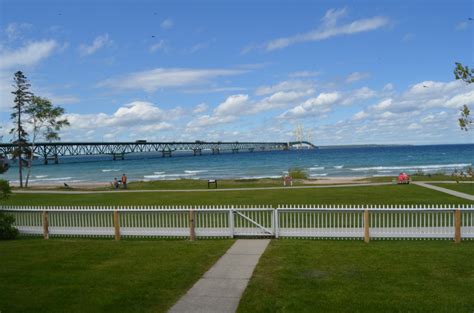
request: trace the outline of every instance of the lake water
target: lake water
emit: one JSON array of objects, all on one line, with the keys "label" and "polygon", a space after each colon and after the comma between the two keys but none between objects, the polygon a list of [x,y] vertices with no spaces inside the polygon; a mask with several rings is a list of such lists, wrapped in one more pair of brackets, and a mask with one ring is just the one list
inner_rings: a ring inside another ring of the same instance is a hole
[{"label": "lake water", "polygon": [[[429,173],[440,172],[451,173],[456,169],[463,169],[474,164],[474,144],[460,145],[401,146],[385,147],[341,148],[261,152],[222,153],[218,155],[204,154],[200,156],[185,154],[164,158],[157,154],[128,154],[125,160],[112,161],[110,156],[84,157],[62,157],[59,164],[43,165],[40,159],[32,168],[31,183],[41,183],[108,182],[126,173],[130,181],[143,180],[165,180],[185,178],[189,179],[230,178],[249,178],[280,177],[290,168],[300,168],[306,170],[311,178],[320,178],[330,176],[380,176],[395,175],[401,172],[413,173],[419,170]],[[16,183],[18,179],[17,169],[14,164],[3,177]]]}]

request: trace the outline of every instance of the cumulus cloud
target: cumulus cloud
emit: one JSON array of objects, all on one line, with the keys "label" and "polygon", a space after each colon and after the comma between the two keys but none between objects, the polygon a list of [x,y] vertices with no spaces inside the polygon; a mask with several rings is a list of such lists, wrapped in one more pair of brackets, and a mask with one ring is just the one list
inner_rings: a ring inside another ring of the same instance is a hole
[{"label": "cumulus cloud", "polygon": [[201,103],[199,104],[193,109],[193,113],[196,114],[202,113],[208,110],[208,105],[205,103]]},{"label": "cumulus cloud", "polygon": [[53,53],[58,47],[58,43],[54,40],[45,40],[41,41],[35,41],[31,42],[24,46],[18,49],[14,50],[0,50],[0,70],[8,69],[26,66],[30,66],[34,65],[53,54]]},{"label": "cumulus cloud", "polygon": [[31,29],[33,25],[28,23],[12,23],[8,24],[4,31],[7,38],[11,41],[23,38],[23,33]]},{"label": "cumulus cloud", "polygon": [[300,118],[312,116],[327,113],[331,110],[332,105],[336,104],[340,100],[342,96],[339,92],[332,92],[328,93],[321,93],[317,96],[307,100],[303,103],[281,114],[278,118]]},{"label": "cumulus cloud", "polygon": [[328,10],[322,19],[319,27],[313,30],[303,33],[287,37],[282,37],[268,42],[263,45],[266,51],[271,51],[279,49],[282,49],[294,44],[313,41],[319,41],[342,35],[349,35],[376,30],[388,25],[390,20],[386,17],[380,16],[355,20],[349,23],[340,25],[339,21],[347,15],[347,8],[341,9],[332,9]]},{"label": "cumulus cloud", "polygon": [[119,108],[112,114],[101,113],[91,114],[84,114],[72,113],[66,114],[71,126],[64,130],[65,134],[67,138],[80,138],[81,134],[89,133],[92,138],[96,134],[104,134],[109,133],[114,135],[114,138],[126,136],[127,137],[137,135],[154,136],[154,132],[167,130],[173,128],[169,121],[171,116],[175,116],[169,111],[163,110],[151,102],[141,101],[134,101]]},{"label": "cumulus cloud", "polygon": [[81,44],[79,47],[79,51],[81,56],[88,56],[93,54],[99,50],[104,47],[109,46],[114,42],[110,39],[108,34],[102,34],[104,35],[97,36],[93,41],[91,44]]},{"label": "cumulus cloud", "polygon": [[201,69],[179,68],[156,68],[156,69],[128,74],[122,77],[108,79],[99,83],[98,87],[107,87],[120,90],[124,89],[143,90],[147,92],[154,92],[160,88],[171,87],[179,87],[204,84],[208,83],[211,79],[219,77],[239,75],[248,71],[237,69]]}]

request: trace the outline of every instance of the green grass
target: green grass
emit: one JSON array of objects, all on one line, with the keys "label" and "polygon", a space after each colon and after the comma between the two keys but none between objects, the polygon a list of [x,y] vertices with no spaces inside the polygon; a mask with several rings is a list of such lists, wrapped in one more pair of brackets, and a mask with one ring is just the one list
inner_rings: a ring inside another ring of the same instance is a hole
[{"label": "green grass", "polygon": [[461,183],[457,184],[433,184],[433,185],[449,189],[461,192],[472,195],[474,195],[474,183]]},{"label": "green grass", "polygon": [[70,194],[14,194],[1,204],[8,205],[213,205],[232,204],[236,205],[255,204],[277,205],[282,204],[450,204],[473,203],[472,201],[462,199],[429,189],[413,185],[388,185],[384,186],[350,187],[339,187],[308,189],[292,189],[241,191],[197,192],[160,192],[128,193],[119,191],[115,192],[98,194],[82,194],[78,195]]},{"label": "green grass", "polygon": [[39,239],[25,239],[0,243],[0,312],[14,312],[166,312],[202,275],[231,245],[232,240],[205,240],[193,242],[185,241],[146,241],[132,240],[116,242],[112,240],[68,239],[70,240],[53,239],[48,241]]},{"label": "green grass", "polygon": [[399,312],[439,312],[472,313],[474,309],[474,242],[464,242],[458,245],[448,241],[379,241],[366,244],[362,242],[347,241],[274,240],[261,258],[259,263],[240,303],[238,312]]},{"label": "green grass", "polygon": [[[410,177],[412,181],[455,181],[454,177],[450,175],[438,174],[427,174],[423,175],[411,175]],[[364,180],[368,180],[371,182],[392,182],[392,180],[397,178],[398,174],[393,176],[373,177],[371,177]],[[464,180],[468,181],[470,179],[464,178],[460,180]]]}]

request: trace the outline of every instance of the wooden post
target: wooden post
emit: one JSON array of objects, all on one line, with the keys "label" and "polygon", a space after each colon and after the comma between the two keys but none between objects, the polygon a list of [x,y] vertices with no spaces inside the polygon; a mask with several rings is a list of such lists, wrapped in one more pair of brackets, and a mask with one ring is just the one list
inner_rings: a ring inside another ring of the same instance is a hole
[{"label": "wooden post", "polygon": [[455,232],[454,239],[455,243],[460,243],[461,241],[461,211],[462,210],[456,209],[454,213],[454,220]]},{"label": "wooden post", "polygon": [[49,239],[49,226],[48,213],[47,211],[43,211],[43,235],[44,239]]},{"label": "wooden post", "polygon": [[117,241],[121,239],[120,229],[119,218],[119,214],[117,208],[115,208],[113,218],[115,233],[115,240],[117,240]]},{"label": "wooden post", "polygon": [[369,219],[369,211],[370,210],[366,209],[364,211],[364,241],[367,243],[369,243],[370,239],[369,224],[370,220]]},{"label": "wooden post", "polygon": [[195,227],[194,212],[192,208],[189,211],[189,223],[190,237],[190,241],[194,241],[195,239]]}]

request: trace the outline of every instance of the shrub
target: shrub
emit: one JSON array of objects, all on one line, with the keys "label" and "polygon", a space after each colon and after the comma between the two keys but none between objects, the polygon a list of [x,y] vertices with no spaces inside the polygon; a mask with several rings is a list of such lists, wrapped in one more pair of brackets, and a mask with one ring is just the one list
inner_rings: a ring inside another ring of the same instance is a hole
[{"label": "shrub", "polygon": [[304,170],[297,168],[290,168],[288,172],[288,175],[292,177],[294,179],[306,179],[308,178],[308,174]]},{"label": "shrub", "polygon": [[11,193],[11,189],[8,181],[0,179],[0,200],[8,198]]},{"label": "shrub", "polygon": [[6,240],[15,239],[18,235],[18,230],[14,227],[13,226],[14,221],[15,223],[15,218],[13,215],[4,213],[5,212],[0,212],[0,240]]}]

